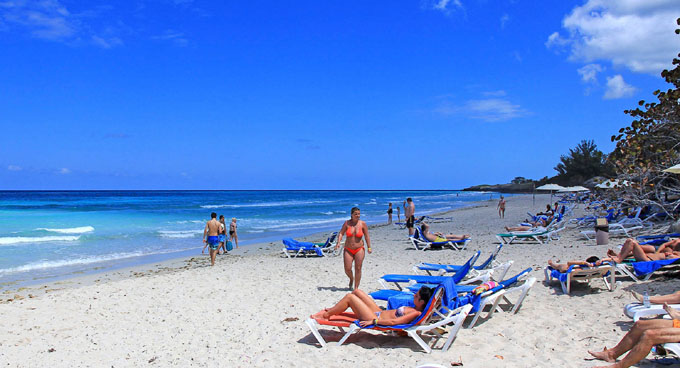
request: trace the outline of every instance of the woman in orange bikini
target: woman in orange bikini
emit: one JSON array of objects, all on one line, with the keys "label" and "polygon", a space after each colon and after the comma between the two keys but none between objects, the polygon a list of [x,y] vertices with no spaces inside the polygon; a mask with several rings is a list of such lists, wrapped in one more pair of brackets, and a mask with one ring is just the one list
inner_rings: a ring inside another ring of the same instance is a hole
[{"label": "woman in orange bikini", "polygon": [[[362,266],[365,255],[363,238],[365,237],[368,252],[372,253],[371,243],[367,225],[364,221],[360,220],[360,211],[358,207],[351,208],[351,218],[344,223],[338,235],[336,246],[336,251],[341,243],[342,237],[346,235],[346,237],[343,254],[345,274],[350,278],[349,289],[358,289],[360,283]],[[352,268],[353,261],[355,270],[353,275]]]}]

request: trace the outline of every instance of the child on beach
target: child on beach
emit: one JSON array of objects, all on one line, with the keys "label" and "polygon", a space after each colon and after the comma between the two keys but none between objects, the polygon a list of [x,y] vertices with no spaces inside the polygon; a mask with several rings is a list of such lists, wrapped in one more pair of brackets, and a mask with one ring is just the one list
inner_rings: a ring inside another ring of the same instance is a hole
[{"label": "child on beach", "polygon": [[389,203],[387,212],[388,216],[388,224],[391,224],[392,222],[392,215],[393,211],[392,207],[392,203]]},{"label": "child on beach", "polygon": [[222,254],[226,254],[227,252],[225,245],[226,241],[226,226],[224,214],[219,216],[219,221],[221,225],[219,234],[218,239],[220,243],[218,250],[219,255],[221,250]]}]

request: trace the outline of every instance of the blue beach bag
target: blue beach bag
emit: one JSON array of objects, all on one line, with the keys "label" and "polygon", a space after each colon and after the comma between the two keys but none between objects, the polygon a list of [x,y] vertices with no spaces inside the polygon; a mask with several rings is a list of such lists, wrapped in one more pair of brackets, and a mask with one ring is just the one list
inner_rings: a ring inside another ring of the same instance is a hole
[{"label": "blue beach bag", "polygon": [[228,251],[232,251],[233,247],[233,245],[231,241],[227,241],[226,244],[226,250]]}]

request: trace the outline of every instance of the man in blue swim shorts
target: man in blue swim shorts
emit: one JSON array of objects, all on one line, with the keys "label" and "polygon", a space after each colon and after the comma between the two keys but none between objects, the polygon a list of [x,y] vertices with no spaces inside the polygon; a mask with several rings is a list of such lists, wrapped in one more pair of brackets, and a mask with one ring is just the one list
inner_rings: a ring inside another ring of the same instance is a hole
[{"label": "man in blue swim shorts", "polygon": [[217,215],[214,211],[211,215],[211,220],[208,221],[204,230],[203,241],[205,244],[202,250],[202,254],[204,253],[206,246],[209,246],[210,248],[209,252],[211,260],[211,266],[214,266],[216,255],[218,251],[219,243],[219,234],[221,225],[219,221],[217,221]]}]

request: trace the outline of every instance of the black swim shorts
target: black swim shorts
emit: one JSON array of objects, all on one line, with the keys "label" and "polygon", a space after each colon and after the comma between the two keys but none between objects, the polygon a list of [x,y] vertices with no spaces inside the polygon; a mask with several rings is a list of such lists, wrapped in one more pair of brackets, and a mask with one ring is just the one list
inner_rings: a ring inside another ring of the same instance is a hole
[{"label": "black swim shorts", "polygon": [[409,228],[413,228],[414,226],[415,218],[412,214],[412,216],[408,217],[406,221],[406,227]]}]

